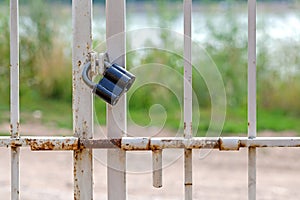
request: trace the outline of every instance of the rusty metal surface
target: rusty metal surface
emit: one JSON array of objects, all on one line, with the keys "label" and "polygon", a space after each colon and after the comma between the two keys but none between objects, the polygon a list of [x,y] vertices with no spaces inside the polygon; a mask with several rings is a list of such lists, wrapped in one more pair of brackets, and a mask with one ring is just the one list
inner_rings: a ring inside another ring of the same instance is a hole
[{"label": "rusty metal surface", "polygon": [[224,137],[219,139],[219,149],[222,151],[239,150],[240,146],[240,139],[236,137]]},{"label": "rusty metal surface", "polygon": [[162,186],[162,150],[155,150],[153,151],[152,152],[152,156],[153,178],[153,187],[157,188],[161,188]]},{"label": "rusty metal surface", "polygon": [[179,137],[122,137],[122,139],[118,138],[114,139],[86,140],[80,140],[81,145],[87,148],[120,148],[127,151],[152,150],[157,150],[169,148],[202,149],[218,149],[221,151],[236,151],[241,148],[258,147],[256,148],[277,147],[300,147],[300,137],[259,137],[251,139],[246,137],[211,137],[207,138],[203,137],[194,137],[190,139],[187,139]]},{"label": "rusty metal surface", "polygon": [[[19,0],[11,0],[10,3],[10,118],[11,138],[18,138],[20,134],[19,135],[20,119],[19,121],[20,115],[19,92],[19,31]],[[20,149],[17,147],[11,146],[11,200],[20,200],[20,183],[19,179],[20,169],[19,161],[20,153]]]},{"label": "rusty metal surface", "polygon": [[[82,70],[87,58],[88,54],[92,49],[92,0],[72,0],[72,31],[73,35],[72,44],[72,74],[73,82],[72,80],[73,88],[72,108],[73,114],[73,130],[74,136],[83,139],[89,139],[93,138],[93,98],[91,90],[87,85],[85,85],[82,79]],[[87,200],[93,199],[93,153],[92,149],[79,149],[74,151],[73,155],[74,173],[74,200]]]},{"label": "rusty metal surface", "polygon": [[193,199],[192,194],[193,177],[192,164],[192,149],[184,149],[184,172],[185,176],[184,178],[185,196],[185,200],[191,200]]},{"label": "rusty metal surface", "polygon": [[122,139],[93,139],[95,140],[89,139],[85,139],[87,140],[82,139],[81,141],[80,139],[80,144],[82,147],[89,148],[102,148],[106,149],[117,148],[121,148],[121,143]]},{"label": "rusty metal surface", "polygon": [[67,138],[29,138],[25,139],[26,143],[30,146],[31,150],[35,151],[36,150],[75,150],[79,149],[79,145],[78,138],[73,137],[69,137]]},{"label": "rusty metal surface", "polygon": [[36,151],[41,150],[78,150],[86,148],[91,149],[95,149],[99,148],[106,149],[122,149],[128,151],[151,150],[159,150],[169,148],[202,149],[218,149],[222,151],[233,150],[238,150],[241,148],[247,148],[251,147],[260,148],[283,147],[300,147],[300,137],[257,137],[252,139],[245,137],[213,137],[209,138],[201,137],[195,137],[190,139],[186,139],[179,137],[127,137],[107,139],[80,139],[76,137],[50,137],[28,136],[24,136],[17,138],[12,138],[9,136],[0,136],[0,147],[12,148],[21,147],[30,147],[31,149]]},{"label": "rusty metal surface", "polygon": [[75,137],[27,137],[23,136],[25,137],[16,138],[4,137],[0,137],[0,147],[10,147],[14,148],[21,147],[30,147],[32,151],[45,150],[75,150],[79,149],[79,139]]},{"label": "rusty metal surface", "polygon": [[150,145],[151,139],[146,137],[138,137],[133,140],[132,139],[131,137],[123,137],[121,143],[121,148],[124,150],[136,150],[151,149]]},{"label": "rusty metal surface", "polygon": [[269,147],[300,147],[300,137],[257,137],[252,139],[246,138],[241,138],[240,141],[240,147],[256,147],[260,148]]}]

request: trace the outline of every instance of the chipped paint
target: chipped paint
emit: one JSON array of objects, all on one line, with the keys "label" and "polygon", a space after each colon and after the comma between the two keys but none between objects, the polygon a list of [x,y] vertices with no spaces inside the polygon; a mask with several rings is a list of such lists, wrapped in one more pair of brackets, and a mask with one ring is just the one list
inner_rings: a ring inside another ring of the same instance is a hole
[{"label": "chipped paint", "polygon": [[123,139],[93,139],[95,140],[87,139],[83,139],[81,140],[80,141],[80,145],[85,148],[103,148],[107,149],[114,148],[121,148],[121,140]]},{"label": "chipped paint", "polygon": [[41,141],[34,140],[28,141],[30,146],[31,150],[35,151],[40,150],[77,150],[78,148],[78,140],[74,141],[70,141],[68,138],[66,141],[53,141],[49,140]]},{"label": "chipped paint", "polygon": [[83,140],[79,143],[86,148],[120,148],[127,151],[146,150],[159,150],[169,148],[197,149],[218,149],[221,151],[229,151],[227,150],[237,151],[241,148],[255,147],[259,148],[276,147],[300,147],[300,137],[295,137],[291,138],[285,137],[259,137],[252,139],[245,137],[212,137],[208,138],[204,137],[194,137],[190,139],[187,139],[179,137],[155,137],[151,138],[143,137],[124,137],[121,139],[110,139],[88,140]]},{"label": "chipped paint", "polygon": [[0,147],[13,147],[11,148],[24,147],[29,146],[31,149],[36,151],[39,150],[75,150],[79,149],[79,139],[75,137],[37,137],[31,136],[25,137],[25,136],[17,138],[12,138],[5,136],[1,137],[0,138]]},{"label": "chipped paint", "polygon": [[152,160],[153,176],[152,174],[153,182],[153,187],[157,188],[161,188],[162,186],[162,150],[155,150],[153,151],[152,152]]},{"label": "chipped paint", "polygon": [[33,151],[46,150],[78,150],[87,148],[92,149],[102,148],[103,149],[122,149],[127,151],[146,150],[154,151],[169,148],[198,149],[219,149],[220,151],[227,150],[239,150],[239,148],[247,148],[252,147],[259,148],[282,147],[300,147],[300,137],[258,137],[254,138],[240,137],[220,137],[222,138],[214,137],[209,138],[201,137],[194,137],[190,139],[187,139],[179,137],[152,137],[154,138],[146,137],[129,137],[106,139],[80,139],[76,137],[48,137],[28,136],[24,136],[17,138],[12,138],[9,136],[0,136],[0,147],[10,147],[14,148],[21,147],[30,147]]},{"label": "chipped paint", "polygon": [[125,150],[142,150],[146,149],[150,150],[150,142],[149,138],[145,137],[139,137],[134,139],[133,141],[131,137],[122,137],[121,146],[122,149]]},{"label": "chipped paint", "polygon": [[238,138],[228,137],[224,137],[219,139],[219,150],[222,151],[238,151],[240,147],[240,139]]},{"label": "chipped paint", "polygon": [[73,114],[73,128],[74,136],[78,137],[77,144],[68,146],[69,143],[62,145],[61,148],[75,150],[73,154],[74,160],[74,199],[78,200],[93,199],[93,158],[93,154],[91,149],[85,149],[83,145],[80,144],[80,141],[86,139],[91,139],[93,136],[93,97],[89,88],[85,87],[81,77],[83,66],[86,60],[86,57],[91,48],[92,43],[91,39],[92,21],[92,1],[73,0],[72,4],[73,26],[73,39],[72,60],[73,66],[72,70],[73,78],[73,98],[72,102]]}]

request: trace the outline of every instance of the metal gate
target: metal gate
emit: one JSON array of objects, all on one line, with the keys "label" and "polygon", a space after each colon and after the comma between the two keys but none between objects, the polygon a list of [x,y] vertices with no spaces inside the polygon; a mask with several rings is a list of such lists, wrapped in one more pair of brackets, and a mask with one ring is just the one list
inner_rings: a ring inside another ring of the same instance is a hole
[{"label": "metal gate", "polygon": [[[277,147],[300,147],[300,138],[256,137],[256,0],[248,0],[248,137],[214,137],[210,138],[198,137],[192,137],[192,97],[191,78],[192,74],[191,57],[191,16],[192,0],[183,0],[184,22],[184,77],[184,132],[184,137],[171,137],[167,138],[153,137],[126,137],[126,96],[121,99],[116,107],[107,106],[107,117],[108,139],[93,139],[93,99],[89,88],[84,85],[81,79],[82,68],[86,61],[86,57],[91,50],[92,42],[92,0],[73,0],[72,4],[73,22],[73,125],[74,137],[35,137],[19,135],[19,33],[19,13],[18,0],[10,0],[10,52],[11,90],[11,137],[0,137],[0,147],[11,148],[11,200],[18,200],[20,196],[19,183],[19,173],[20,167],[19,160],[21,147],[30,147],[32,151],[50,150],[73,151],[74,169],[74,199],[81,200],[93,199],[93,148],[103,148],[108,149],[108,167],[107,171],[108,199],[114,200],[121,199],[126,199],[126,151],[143,150],[152,151],[153,173],[153,187],[162,187],[162,151],[167,148],[184,148],[184,167],[185,179],[183,185],[185,189],[185,200],[192,200],[192,150],[202,148],[237,151],[241,148],[248,148],[248,200],[256,200],[256,148]],[[113,40],[107,40],[107,52],[113,60],[117,59],[118,65],[125,66],[125,34],[120,34],[125,32],[125,0],[108,0],[106,4],[106,38],[119,34]]]}]

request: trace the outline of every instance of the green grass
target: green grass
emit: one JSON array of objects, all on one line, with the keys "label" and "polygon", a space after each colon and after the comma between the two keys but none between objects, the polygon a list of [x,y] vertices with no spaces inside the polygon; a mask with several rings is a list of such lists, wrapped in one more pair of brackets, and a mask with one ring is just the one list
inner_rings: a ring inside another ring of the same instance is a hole
[{"label": "green grass", "polygon": [[[37,121],[41,122],[43,124],[56,127],[67,128],[72,128],[72,109],[71,100],[69,103],[64,101],[50,100],[45,101],[40,100],[35,102],[30,103],[25,101],[26,102],[21,103],[20,110],[21,108],[21,123],[31,123]],[[38,111],[42,114],[42,117],[38,119],[34,117],[34,112],[35,112]]]},{"label": "green grass", "polygon": [[258,130],[263,130],[282,131],[295,131],[300,134],[300,130],[299,121],[300,117],[296,115],[290,115],[286,113],[278,111],[263,111],[259,110],[258,113],[258,122],[257,124]]},{"label": "green grass", "polygon": [[[62,128],[72,129],[72,109],[71,102],[68,103],[64,101],[51,100],[45,101],[40,100],[33,102],[21,102],[21,123],[29,124],[38,122],[46,126]],[[297,132],[300,136],[299,116],[295,115],[289,115],[286,113],[278,111],[268,111],[259,109],[257,113],[257,127],[258,131],[268,130],[277,132],[284,131],[292,131]],[[150,124],[153,126],[160,126],[162,125],[170,129],[175,131],[183,129],[183,124],[180,123],[181,113],[175,109],[166,110],[167,114],[167,118],[164,125],[163,123],[164,117],[160,112],[152,112],[150,118],[149,114],[149,110],[130,110],[129,114],[133,123],[142,126],[146,126]],[[228,108],[227,110],[225,123],[222,131],[222,135],[238,134],[247,133],[247,111],[245,107],[243,108]],[[210,109],[200,109],[200,119],[198,129],[198,136],[204,136],[209,126],[210,120]],[[96,97],[94,107],[96,115],[95,119],[95,123],[106,124],[106,119],[105,104]],[[4,122],[9,123],[9,107],[5,108],[1,107],[0,123]],[[34,117],[34,111],[39,111],[43,114],[39,120]],[[0,133],[0,135],[7,135],[10,133]],[[192,127],[196,130],[198,127]],[[198,117],[195,115],[194,119]]]},{"label": "green grass", "polygon": [[132,120],[132,123],[134,123],[140,126],[147,126],[151,124],[153,126],[160,126],[165,124],[167,127],[173,130],[176,130],[182,128],[183,126],[184,125],[180,124],[181,113],[175,111],[167,112],[166,119],[161,114],[157,113],[151,115],[151,118],[150,118],[148,110],[132,110],[129,114]]},{"label": "green grass", "polygon": [[10,136],[10,134],[8,133],[0,132],[0,136]]},{"label": "green grass", "polygon": [[226,115],[225,124],[224,122],[223,132],[224,134],[239,133],[246,133],[247,131],[247,108],[245,107],[241,107],[243,108],[227,108]]},{"label": "green grass", "polygon": [[[43,124],[47,126],[72,129],[72,106],[70,101],[69,103],[62,101],[51,100],[45,101],[33,101],[30,103],[25,100],[25,102],[21,100],[20,111],[20,123],[30,124],[35,123],[39,123]],[[9,123],[10,114],[9,107],[1,108],[0,123]],[[41,118],[34,117],[36,112],[41,113]]]},{"label": "green grass", "polygon": [[[281,112],[275,111],[271,111],[259,109],[257,112],[257,130],[260,131],[268,130],[276,132],[285,131],[292,131],[297,132],[300,136],[299,116],[295,115],[291,115]],[[247,134],[247,126],[248,122],[247,117],[247,107],[242,108],[228,108],[227,110],[226,117],[222,132],[222,135],[239,134]],[[198,128],[198,136],[204,136],[209,126],[210,120],[210,109],[201,109],[200,114],[201,115]],[[166,122],[166,126],[172,130],[176,130],[184,128],[180,121],[180,113],[173,112],[168,114],[168,119]],[[143,112],[141,111],[131,111],[131,116],[135,123],[144,126],[150,123],[150,119],[148,115],[148,111]],[[197,129],[197,126],[192,128]]]},{"label": "green grass", "polygon": [[[300,136],[299,116],[278,111],[272,111],[260,109],[257,112],[257,128],[258,132],[261,131],[268,130],[276,132],[285,131],[292,131],[297,132]],[[224,126],[223,133],[226,135],[232,133],[247,133],[247,125],[248,123],[247,118],[247,114],[246,109],[236,109],[228,112],[227,113],[226,121]]]}]

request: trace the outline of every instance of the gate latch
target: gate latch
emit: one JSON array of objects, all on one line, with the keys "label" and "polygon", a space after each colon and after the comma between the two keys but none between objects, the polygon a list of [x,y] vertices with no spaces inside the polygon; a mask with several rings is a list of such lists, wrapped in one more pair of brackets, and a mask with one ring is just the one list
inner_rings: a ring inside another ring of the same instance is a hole
[{"label": "gate latch", "polygon": [[[82,73],[82,77],[85,84],[91,88],[93,93],[111,105],[115,105],[123,94],[129,90],[135,80],[135,76],[126,70],[122,67],[115,63],[110,63],[107,53],[100,55],[100,59],[96,59],[95,53],[91,53],[89,61],[85,65]],[[98,74],[102,75],[102,77],[98,83],[94,83],[91,77]]]}]

